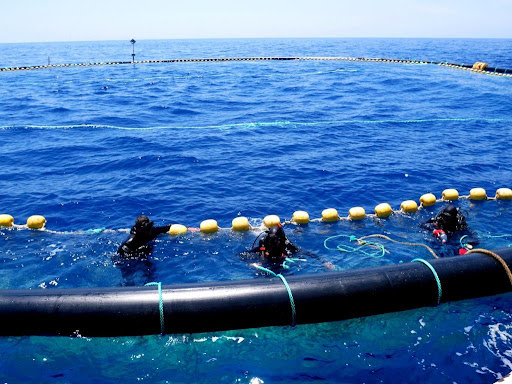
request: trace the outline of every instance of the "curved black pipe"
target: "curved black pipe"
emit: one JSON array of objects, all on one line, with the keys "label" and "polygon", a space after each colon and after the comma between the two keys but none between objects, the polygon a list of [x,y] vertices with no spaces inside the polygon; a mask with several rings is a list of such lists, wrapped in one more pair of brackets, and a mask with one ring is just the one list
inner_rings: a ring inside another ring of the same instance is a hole
[{"label": "curved black pipe", "polygon": [[[269,61],[290,61],[308,59],[312,58],[290,57],[232,57],[230,58],[196,58],[174,59],[153,60],[133,61],[104,62],[98,63],[73,63],[53,65],[28,66],[16,67],[8,67],[0,68],[0,72],[6,71],[29,70],[57,67],[68,67],[98,65],[121,65],[147,63],[168,63],[191,62],[215,62],[238,61],[258,61],[262,60]],[[372,58],[356,57],[349,60],[364,61],[388,61],[410,63],[424,63],[437,65],[440,64],[445,64],[457,67],[472,68],[473,64],[462,64],[436,61],[414,60],[403,60],[380,58]],[[508,69],[491,67],[486,67],[483,71],[495,73],[512,74],[512,70]],[[322,60],[326,58],[317,57],[312,59]]]},{"label": "curved black pipe", "polygon": [[[71,335],[77,333],[87,336],[139,335],[160,333],[159,291],[154,287],[124,287],[120,288],[72,289],[43,291],[39,290],[0,290],[0,335]],[[415,262],[382,267],[313,275],[289,276],[287,280],[294,297],[297,324],[333,321],[435,305],[438,297],[438,289],[432,271],[422,263]],[[163,286],[163,293],[166,333],[189,333],[270,326],[287,325],[291,324],[292,314],[288,293],[278,277],[248,280]],[[442,302],[499,294],[511,290],[511,285],[503,268],[493,257],[477,253],[458,257],[429,260],[436,271],[442,284]],[[495,251],[511,266],[512,262],[512,247]]]}]

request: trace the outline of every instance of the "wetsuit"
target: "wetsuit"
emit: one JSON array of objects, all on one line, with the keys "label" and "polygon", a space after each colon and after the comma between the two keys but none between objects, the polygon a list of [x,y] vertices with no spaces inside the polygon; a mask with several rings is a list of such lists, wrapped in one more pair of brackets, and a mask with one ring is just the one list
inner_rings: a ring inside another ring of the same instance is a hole
[{"label": "wetsuit", "polygon": [[142,227],[136,225],[131,228],[130,235],[121,245],[118,250],[118,254],[126,258],[143,257],[147,257],[151,252],[153,248],[153,244],[151,242],[159,235],[168,232],[170,228],[170,225],[157,227],[149,226]]},{"label": "wetsuit", "polygon": [[474,232],[469,228],[463,215],[460,211],[453,206],[448,206],[441,211],[437,216],[431,218],[420,226],[432,232],[432,234],[441,244],[448,245],[448,247],[443,247],[438,249],[439,253],[449,256],[466,254],[467,250],[466,248],[462,248],[458,240],[466,236],[466,246],[472,247],[477,246],[479,242]]},{"label": "wetsuit", "polygon": [[275,249],[275,250],[266,248],[266,238],[264,238],[259,240],[259,245],[245,252],[250,253],[254,253],[258,254],[265,260],[272,263],[278,263],[280,264],[285,261],[285,259],[298,251],[298,248],[287,239],[284,240],[284,245],[281,247]]}]

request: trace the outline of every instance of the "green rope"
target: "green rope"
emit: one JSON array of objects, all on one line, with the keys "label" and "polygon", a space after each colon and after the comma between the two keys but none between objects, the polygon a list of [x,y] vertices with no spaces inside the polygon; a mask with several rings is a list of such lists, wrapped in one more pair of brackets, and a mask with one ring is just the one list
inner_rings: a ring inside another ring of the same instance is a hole
[{"label": "green rope", "polygon": [[419,258],[415,259],[414,259],[410,262],[420,262],[427,266],[431,271],[433,274],[437,284],[438,290],[437,306],[440,303],[442,295],[442,291],[441,282],[437,274],[437,273],[431,264],[427,261],[423,259]]},{"label": "green rope", "polygon": [[[512,234],[504,234],[502,235],[482,235],[482,237],[489,238],[505,238],[512,237]],[[461,246],[465,248],[466,248],[466,245],[462,242],[465,237],[466,239],[467,235],[465,235],[461,237],[460,242]],[[508,244],[507,246],[512,248],[512,244]]]},{"label": "green rope", "polygon": [[512,234],[505,234],[503,235],[485,235],[482,237],[493,238],[497,238],[512,237]]},{"label": "green rope", "polygon": [[301,261],[306,261],[305,259],[295,258],[290,258],[286,257],[284,263],[283,261],[282,266],[284,269],[288,269],[291,267],[287,264],[292,263],[298,262]]},{"label": "green rope", "polygon": [[289,297],[292,313],[292,321],[291,326],[295,328],[296,322],[296,309],[292,292],[284,276],[280,274],[276,274],[276,273],[268,269],[261,266],[256,266],[257,269],[261,270],[281,279],[287,291]]},{"label": "green rope", "polygon": [[107,228],[104,227],[100,227],[102,228],[93,229],[89,229],[84,231],[84,233],[87,233],[98,234],[102,232]]},{"label": "green rope", "polygon": [[144,285],[147,286],[158,286],[159,302],[160,321],[161,333],[162,337],[165,333],[164,314],[162,288],[161,282],[151,282]]},{"label": "green rope", "polygon": [[468,244],[466,241],[464,241],[467,237],[468,239],[468,235],[465,235],[461,237],[459,243],[460,241],[460,245],[462,248],[469,249],[467,248]]},{"label": "green rope", "polygon": [[[366,241],[362,243],[353,235],[344,235],[342,234],[329,237],[324,240],[324,247],[328,250],[337,250],[343,252],[350,253],[359,252],[367,256],[375,258],[380,258],[384,256],[386,251],[384,246],[379,243]],[[357,247],[337,245],[336,248],[330,248],[326,243],[330,241],[340,237],[348,238],[351,241],[355,241],[361,244]],[[362,249],[367,246],[372,246],[377,247],[380,251],[368,252]]]}]

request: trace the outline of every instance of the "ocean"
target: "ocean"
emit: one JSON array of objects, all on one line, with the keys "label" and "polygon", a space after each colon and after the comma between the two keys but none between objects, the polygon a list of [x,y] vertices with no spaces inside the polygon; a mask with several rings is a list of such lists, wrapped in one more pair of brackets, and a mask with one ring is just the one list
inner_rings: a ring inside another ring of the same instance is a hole
[{"label": "ocean", "polygon": [[[438,198],[444,189],[455,188],[464,196],[474,187],[485,188],[491,198],[499,187],[511,188],[512,80],[433,65],[340,61],[246,61],[143,64],[43,69],[0,73],[0,213],[11,214],[20,225],[32,214],[45,215],[50,232],[0,228],[0,289],[54,289],[140,285],[153,280],[166,284],[239,279],[265,279],[237,254],[251,247],[260,232],[234,233],[229,230],[233,217],[246,216],[255,227],[270,213],[289,220],[295,210],[304,210],[317,219],[324,208],[336,208],[344,218],[352,206],[363,206],[369,214],[378,203],[387,202],[396,210],[402,202],[432,191]],[[512,370],[512,321],[510,294],[445,304],[435,307],[331,323],[198,334],[111,338],[65,337],[0,337],[0,381],[8,383],[102,383],[129,382],[176,383],[205,382],[278,383],[319,381],[353,383],[427,382],[446,383],[494,382]],[[499,68],[512,68],[512,39],[214,39],[136,41],[136,60],[188,58],[347,56],[471,63],[480,61]],[[437,244],[419,225],[446,205],[441,203],[411,215],[397,214],[385,220],[371,219],[284,227],[293,244],[332,263],[340,270],[380,266],[432,257],[424,250],[383,242],[388,252],[383,256],[327,250],[323,243],[330,236],[384,234],[400,241]],[[0,44],[0,67],[131,60],[132,46],[128,41]],[[224,230],[208,236],[193,232],[181,237],[160,236],[155,244],[149,273],[145,266],[125,274],[112,259],[139,214],[148,215],[158,225],[177,223],[197,228],[204,219],[215,219]],[[482,248],[493,249],[512,246],[512,204],[508,201],[475,202],[463,199],[454,202],[462,209]],[[317,259],[307,258],[284,271],[284,275],[328,272]],[[444,256],[452,255],[458,239],[445,248],[435,248]]]}]

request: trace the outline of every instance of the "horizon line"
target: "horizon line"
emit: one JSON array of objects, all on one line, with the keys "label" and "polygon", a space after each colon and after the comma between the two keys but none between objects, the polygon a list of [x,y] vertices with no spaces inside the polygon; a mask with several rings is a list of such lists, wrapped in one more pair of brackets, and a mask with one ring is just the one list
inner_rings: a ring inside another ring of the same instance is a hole
[{"label": "horizon line", "polygon": [[[398,37],[366,36],[356,36],[344,37],[334,36],[296,37],[291,36],[289,37],[202,37],[180,38],[140,38],[136,41],[174,40],[178,41],[187,40],[262,40],[281,39],[285,40],[300,39],[405,39],[442,39],[473,40],[510,40],[512,37],[424,37],[413,37],[415,36],[408,37],[402,36]],[[32,44],[55,43],[74,43],[97,42],[105,42],[130,41],[130,39],[113,39],[91,40],[60,40],[30,41],[22,41],[0,42],[0,44]]]}]

